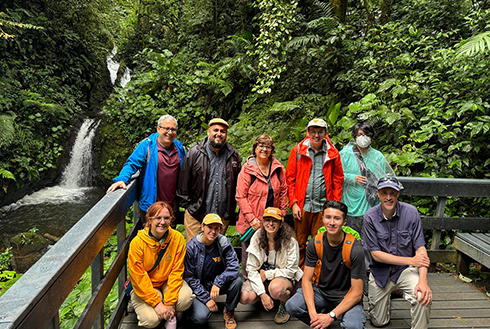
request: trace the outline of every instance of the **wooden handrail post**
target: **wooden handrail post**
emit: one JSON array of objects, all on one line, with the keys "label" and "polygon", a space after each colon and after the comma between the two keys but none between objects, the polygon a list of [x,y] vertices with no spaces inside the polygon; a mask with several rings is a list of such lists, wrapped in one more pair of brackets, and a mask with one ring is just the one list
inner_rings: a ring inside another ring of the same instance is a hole
[{"label": "wooden handrail post", "polygon": [[47,327],[47,329],[58,329],[60,328],[59,313],[58,311],[56,314],[49,323]]},{"label": "wooden handrail post", "polygon": [[[95,293],[98,286],[102,279],[104,270],[104,249],[103,247],[95,258],[91,265],[91,274],[92,294]],[[104,310],[103,306],[98,315],[96,319],[93,324],[92,329],[104,329]]]},{"label": "wooden handrail post", "polygon": [[[432,239],[431,250],[438,250],[439,248],[441,237],[441,229],[434,229],[432,233]],[[444,217],[445,209],[447,198],[442,196],[438,197],[438,201],[436,211],[436,217]]]},{"label": "wooden handrail post", "polygon": [[[120,254],[123,248],[124,243],[126,238],[126,218],[124,217],[121,221],[117,227],[117,250],[118,254]],[[126,280],[127,276],[127,265],[124,265],[118,277],[118,298],[120,301],[123,296],[124,298],[124,284]]]}]

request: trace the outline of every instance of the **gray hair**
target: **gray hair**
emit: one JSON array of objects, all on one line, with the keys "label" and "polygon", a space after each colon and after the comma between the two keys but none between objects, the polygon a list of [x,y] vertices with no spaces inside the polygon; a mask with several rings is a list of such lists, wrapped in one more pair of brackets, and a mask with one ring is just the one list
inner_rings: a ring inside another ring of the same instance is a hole
[{"label": "gray hair", "polygon": [[159,118],[158,122],[158,126],[160,126],[162,123],[164,121],[168,119],[169,119],[173,120],[176,124],[176,125],[178,129],[178,123],[176,118],[170,115],[166,114],[167,115],[163,115]]}]

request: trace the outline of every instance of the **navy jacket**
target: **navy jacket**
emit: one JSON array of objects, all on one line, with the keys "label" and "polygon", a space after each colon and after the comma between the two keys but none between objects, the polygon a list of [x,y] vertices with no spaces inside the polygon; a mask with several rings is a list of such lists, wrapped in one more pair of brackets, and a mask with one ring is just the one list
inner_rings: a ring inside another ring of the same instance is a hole
[{"label": "navy jacket", "polygon": [[[204,269],[205,247],[204,243],[200,241],[202,233],[188,241],[186,248],[184,278],[191,288],[197,299],[205,304],[211,299],[210,294],[202,285],[201,280]],[[227,282],[234,280],[239,276],[239,263],[237,255],[229,239],[221,234],[217,237],[217,246],[225,268],[224,272],[216,276],[213,282],[213,284],[220,288],[224,286]]]}]

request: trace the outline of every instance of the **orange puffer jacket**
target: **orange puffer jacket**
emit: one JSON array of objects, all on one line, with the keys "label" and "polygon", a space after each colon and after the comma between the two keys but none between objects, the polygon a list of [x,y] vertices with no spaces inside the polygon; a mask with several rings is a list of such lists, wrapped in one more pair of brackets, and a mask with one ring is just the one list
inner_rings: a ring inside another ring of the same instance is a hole
[{"label": "orange puffer jacket", "polygon": [[[291,150],[286,170],[286,177],[288,188],[289,206],[292,207],[294,203],[298,203],[299,209],[303,209],[308,181],[310,176],[312,161],[308,153],[309,137],[307,137],[303,140]],[[326,189],[326,196],[327,200],[333,200],[340,201],[342,196],[342,187],[344,176],[341,160],[339,152],[333,145],[329,138],[326,136],[327,146],[327,155],[323,167]]]},{"label": "orange puffer jacket", "polygon": [[[178,231],[169,228],[169,233],[166,240],[162,243],[149,236],[149,227],[140,230],[137,235],[132,241],[130,245],[128,257],[128,266],[133,288],[136,294],[148,304],[154,307],[161,301],[158,293],[154,291],[153,287],[160,287],[167,281],[168,289],[164,296],[164,305],[172,305],[176,304],[183,281],[185,251],[186,253],[184,236]],[[167,249],[157,268],[149,273],[147,271],[153,267],[158,257],[159,251],[168,243]]]}]

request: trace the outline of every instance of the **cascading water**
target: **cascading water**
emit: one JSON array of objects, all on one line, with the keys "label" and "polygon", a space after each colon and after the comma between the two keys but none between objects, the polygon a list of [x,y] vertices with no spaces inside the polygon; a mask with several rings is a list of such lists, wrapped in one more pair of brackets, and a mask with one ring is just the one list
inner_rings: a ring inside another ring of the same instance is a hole
[{"label": "cascading water", "polygon": [[114,47],[109,56],[108,54],[106,61],[107,63],[107,67],[109,71],[112,85],[114,85],[116,81],[117,77],[117,75],[120,65],[120,63],[113,60],[113,59],[117,52],[117,48],[115,47]]},{"label": "cascading water", "polygon": [[[118,48],[114,47],[111,52],[111,54],[107,56],[107,67],[109,71],[112,85],[116,84],[117,76],[120,67],[120,63],[115,61],[113,59],[117,53],[117,49]],[[125,88],[127,84],[131,79],[131,75],[132,71],[126,66],[123,74],[121,78],[119,83],[122,88]]]},{"label": "cascading water", "polygon": [[63,172],[60,184],[57,186],[45,188],[25,197],[14,203],[1,209],[2,213],[0,219],[0,232],[10,235],[20,233],[35,227],[44,233],[48,233],[58,236],[62,235],[96,203],[104,193],[103,189],[90,187],[93,178],[94,166],[92,162],[92,146],[100,119],[85,119],[80,128],[73,146],[69,163]]},{"label": "cascading water", "polygon": [[69,188],[86,187],[91,186],[93,168],[92,159],[92,142],[93,140],[100,121],[95,119],[86,119],[83,123],[80,129],[74,144],[71,154],[71,159],[68,165],[64,170],[61,181],[61,186]]}]

